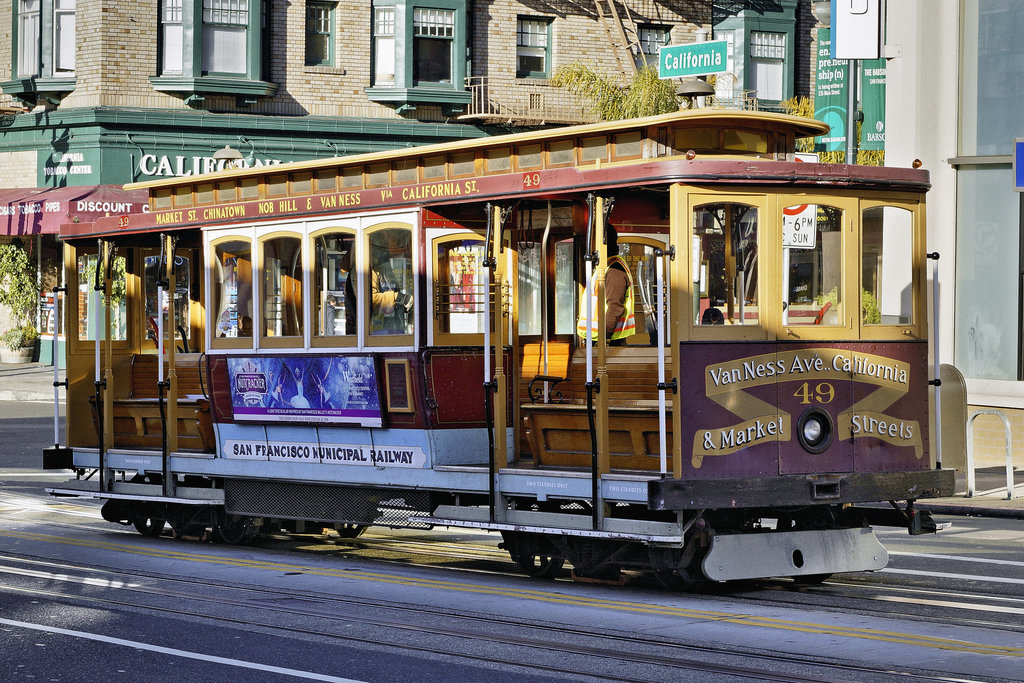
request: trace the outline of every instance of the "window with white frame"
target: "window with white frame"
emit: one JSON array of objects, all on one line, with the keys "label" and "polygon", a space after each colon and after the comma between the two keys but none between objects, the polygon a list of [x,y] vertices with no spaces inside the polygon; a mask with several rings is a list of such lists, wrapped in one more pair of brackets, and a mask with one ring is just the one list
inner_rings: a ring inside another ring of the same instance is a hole
[{"label": "window with white frame", "polygon": [[18,77],[30,77],[40,75],[40,47],[41,17],[40,8],[41,0],[19,0],[18,7],[17,73]]},{"label": "window with white frame", "polygon": [[374,83],[378,85],[393,85],[395,80],[395,7],[381,7],[374,10]]},{"label": "window with white frame", "polygon": [[455,12],[451,10],[424,8],[415,8],[413,22],[413,84],[426,83],[452,83],[453,47]]},{"label": "window with white frame", "polygon": [[248,0],[203,0],[202,23],[202,69],[205,73],[228,74],[245,74],[247,70],[247,35],[249,23]]},{"label": "window with white frame", "polygon": [[183,67],[183,0],[160,0],[160,73],[182,75]]},{"label": "window with white frame", "polygon": [[522,78],[547,78],[550,72],[549,49],[551,20],[547,19],[520,17],[517,21],[517,67],[516,76]]},{"label": "window with white frame", "polygon": [[647,64],[657,64],[657,62],[660,48],[669,44],[671,28],[667,26],[649,25],[641,24],[638,28],[638,35],[641,49]]},{"label": "window with white frame", "polygon": [[784,100],[784,79],[785,73],[786,35],[782,33],[759,31],[751,31],[750,36],[750,60],[752,72],[750,81],[752,89],[756,92],[757,99],[770,100]]},{"label": "window with white frame", "polygon": [[324,65],[328,66],[333,64],[334,40],[334,3],[322,2],[307,2],[306,9],[306,38],[305,65]]},{"label": "window with white frame", "polygon": [[53,71],[55,76],[73,75],[75,70],[76,34],[76,0],[54,0],[53,39]]}]

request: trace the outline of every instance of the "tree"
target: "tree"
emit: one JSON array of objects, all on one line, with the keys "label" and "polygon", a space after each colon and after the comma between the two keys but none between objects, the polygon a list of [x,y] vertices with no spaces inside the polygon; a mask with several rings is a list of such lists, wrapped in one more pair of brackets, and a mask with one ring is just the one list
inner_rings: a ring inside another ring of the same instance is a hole
[{"label": "tree", "polygon": [[22,239],[16,238],[10,242],[0,246],[0,305],[9,311],[14,327],[3,335],[3,342],[9,348],[14,349],[32,344],[39,335],[30,321],[38,305],[39,294],[36,281],[36,274],[27,249]]},{"label": "tree", "polygon": [[679,107],[672,82],[658,78],[657,70],[650,66],[642,67],[625,88],[620,87],[611,77],[599,74],[582,62],[577,61],[557,68],[551,79],[552,85],[566,89],[589,102],[594,113],[602,120],[616,120],[648,116],[676,111]]}]

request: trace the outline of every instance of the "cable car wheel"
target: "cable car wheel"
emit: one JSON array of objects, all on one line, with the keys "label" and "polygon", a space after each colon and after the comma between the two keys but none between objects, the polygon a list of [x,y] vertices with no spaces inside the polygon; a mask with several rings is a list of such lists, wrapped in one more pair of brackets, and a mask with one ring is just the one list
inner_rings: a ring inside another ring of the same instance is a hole
[{"label": "cable car wheel", "polygon": [[512,556],[512,558],[519,568],[530,577],[546,579],[558,576],[564,564],[564,558],[556,556],[547,555],[525,554],[517,554]]},{"label": "cable car wheel", "polygon": [[134,517],[131,522],[135,529],[141,534],[147,536],[156,537],[160,536],[166,524],[166,520],[161,518],[147,517]]},{"label": "cable car wheel", "polygon": [[250,543],[258,536],[261,526],[257,518],[245,516],[227,514],[220,522],[215,525],[214,530],[216,537],[223,542],[230,545],[244,545]]}]

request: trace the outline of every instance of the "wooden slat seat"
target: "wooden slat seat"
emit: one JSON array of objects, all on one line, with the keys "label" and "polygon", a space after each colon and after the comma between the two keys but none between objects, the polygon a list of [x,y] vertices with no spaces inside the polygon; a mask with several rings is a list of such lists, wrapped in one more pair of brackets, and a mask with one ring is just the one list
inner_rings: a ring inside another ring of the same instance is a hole
[{"label": "wooden slat seat", "polygon": [[[610,466],[614,469],[657,470],[660,466],[657,357],[652,353],[623,348],[609,355],[606,377],[600,390],[607,392],[609,404],[609,438]],[[525,440],[532,454],[535,466],[577,467],[589,468],[591,464],[591,439],[589,422],[586,411],[586,385],[585,358],[580,351],[568,365],[566,379],[558,386],[565,400],[556,404],[522,403],[520,408]],[[672,434],[669,429],[667,449],[671,449]],[[668,414],[671,415],[671,398],[669,394]],[[672,377],[672,369],[667,368],[668,377]]]},{"label": "wooden slat seat", "polygon": [[[107,446],[150,449],[162,449],[162,423],[160,417],[157,356],[152,354],[134,354],[131,361],[131,390],[128,397],[112,399],[113,444]],[[175,370],[178,394],[177,409],[178,450],[197,450],[214,453],[215,444],[209,400],[203,396],[198,355],[176,358]]]},{"label": "wooden slat seat", "polygon": [[[547,382],[551,385],[548,389],[568,378],[570,363],[572,355],[572,345],[566,341],[548,341],[547,346],[547,360],[545,364],[544,347],[541,342],[528,343],[523,345],[523,353],[520,366],[522,379],[527,382],[527,394],[530,401],[535,402],[544,398],[544,390],[541,383]],[[553,401],[559,402],[562,396],[561,392],[555,392]]]}]

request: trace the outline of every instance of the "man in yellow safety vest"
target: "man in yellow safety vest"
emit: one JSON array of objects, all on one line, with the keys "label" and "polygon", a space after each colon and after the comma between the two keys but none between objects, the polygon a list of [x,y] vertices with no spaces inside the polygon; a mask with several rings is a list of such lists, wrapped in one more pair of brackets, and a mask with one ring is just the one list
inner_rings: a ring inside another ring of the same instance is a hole
[{"label": "man in yellow safety vest", "polygon": [[[608,262],[605,268],[605,331],[613,346],[625,344],[625,339],[634,334],[635,325],[632,277],[624,260],[619,255],[616,229],[608,224],[606,236]],[[586,297],[581,298],[580,313],[577,326],[577,333],[580,338],[587,339],[589,330],[591,340],[596,339],[597,319],[598,314],[596,293],[595,289],[591,294],[591,309],[594,320],[587,320]]]}]

